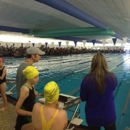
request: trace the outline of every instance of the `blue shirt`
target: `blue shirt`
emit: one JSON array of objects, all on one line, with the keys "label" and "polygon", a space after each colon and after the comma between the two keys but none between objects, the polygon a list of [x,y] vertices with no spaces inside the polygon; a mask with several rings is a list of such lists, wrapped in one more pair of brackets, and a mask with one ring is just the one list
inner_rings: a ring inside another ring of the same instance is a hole
[{"label": "blue shirt", "polygon": [[87,120],[88,125],[95,126],[107,126],[115,122],[116,118],[115,106],[114,101],[114,95],[113,93],[117,85],[117,79],[115,75],[115,79],[112,75],[113,74],[106,74],[105,77],[106,86],[103,94],[101,94],[97,93],[96,86],[96,81],[94,78],[91,82],[90,79],[90,75],[84,77],[84,78],[81,84],[80,93],[80,97],[82,101],[86,101],[85,112],[86,118],[86,122]]}]

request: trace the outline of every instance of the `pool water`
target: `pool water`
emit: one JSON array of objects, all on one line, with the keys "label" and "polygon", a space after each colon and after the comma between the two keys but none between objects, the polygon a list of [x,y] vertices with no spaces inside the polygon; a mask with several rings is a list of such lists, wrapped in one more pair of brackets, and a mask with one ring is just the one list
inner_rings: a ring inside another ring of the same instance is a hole
[{"label": "pool water", "polygon": [[[38,84],[36,85],[36,89],[39,93],[43,93],[43,88],[45,84],[49,81],[56,81],[60,88],[60,92],[66,94],[72,93],[70,94],[77,97],[79,96],[79,88],[82,80],[85,75],[89,72],[90,68],[91,60],[94,54],[95,53],[88,53],[86,54],[70,55],[66,56],[48,57],[42,57],[42,58],[39,62],[34,64],[39,71],[40,73],[40,77],[39,75],[40,80]],[[128,94],[130,89],[130,55],[128,54],[113,54],[107,53],[109,54],[104,54],[106,58],[108,65],[109,70],[116,74],[118,81],[118,85],[114,93],[115,102],[116,108],[117,118],[116,122],[117,126],[117,130],[123,130],[127,127],[130,127],[130,110],[129,112],[130,107],[130,103]],[[5,58],[5,66],[7,66],[7,78],[14,78],[14,80],[16,76],[16,72],[17,68],[22,61],[24,61],[24,58],[17,58],[19,59],[13,58]],[[84,120],[82,124],[83,125],[87,125],[85,120],[85,116],[84,111],[85,104],[84,102],[80,104],[80,117]],[[68,111],[69,120],[71,118],[72,112]],[[11,95],[16,98],[16,90],[14,87],[14,94]],[[8,84],[7,87],[7,91],[13,86]],[[122,111],[124,111],[124,114],[122,114]],[[74,108],[71,109],[74,110]],[[76,90],[78,91],[73,91]]]}]

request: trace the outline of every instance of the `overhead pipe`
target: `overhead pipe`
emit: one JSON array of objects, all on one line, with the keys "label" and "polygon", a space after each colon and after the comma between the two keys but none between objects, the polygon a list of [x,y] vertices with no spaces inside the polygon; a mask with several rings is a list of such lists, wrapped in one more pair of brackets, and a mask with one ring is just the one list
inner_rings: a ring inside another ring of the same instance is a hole
[{"label": "overhead pipe", "polygon": [[123,40],[122,36],[120,34],[116,33],[115,36],[117,38],[121,40]]},{"label": "overhead pipe", "polygon": [[57,32],[53,33],[39,32],[40,33],[36,32],[38,33],[32,33],[32,35],[34,35],[36,37],[43,37],[52,38],[56,37],[71,36],[93,36],[97,35],[108,36],[114,36],[115,35],[115,31],[111,30],[107,29],[109,30],[103,31],[94,31],[88,32],[87,29],[85,33],[85,31],[83,32],[76,32],[76,29],[74,34],[74,31],[73,33],[69,32],[69,31],[68,29],[68,33],[55,33]]},{"label": "overhead pipe", "polygon": [[130,39],[127,39],[127,42],[130,43]]},{"label": "overhead pipe", "polygon": [[27,34],[31,31],[28,29],[24,29],[12,27],[4,26],[0,26],[0,30],[12,32],[18,32]]},{"label": "overhead pipe", "polygon": [[[60,39],[73,41],[78,41],[82,42],[82,40],[86,40],[88,42],[92,42],[92,40],[90,40],[87,38],[83,38],[71,37],[67,36],[69,37],[53,37],[56,39]],[[96,39],[96,43],[103,43],[101,41],[97,41]]]},{"label": "overhead pipe", "polygon": [[[31,30],[30,33],[31,34],[35,34],[33,35],[38,34],[44,33],[42,34],[46,33],[44,34],[59,34],[64,33],[65,34],[69,32],[70,33],[79,33],[83,32],[81,33],[86,32],[84,33],[89,32],[97,32],[101,31],[99,32],[103,31],[104,31],[104,30],[94,27],[85,27],[83,28],[82,26],[81,28],[69,29],[60,30],[46,31],[35,31]],[[105,31],[111,30],[109,29]],[[113,29],[113,31],[114,31],[114,30]]]},{"label": "overhead pipe", "polygon": [[[72,41],[80,41],[81,42],[83,38],[80,38],[67,36],[65,37],[53,37],[56,39],[60,39]],[[85,38],[84,38],[84,40],[89,40]]]},{"label": "overhead pipe", "polygon": [[50,38],[68,36],[84,36],[88,35],[86,36],[93,35],[106,35],[115,36],[115,34],[116,34],[114,30],[108,29],[109,30],[104,30],[94,27],[87,27],[89,28],[84,28],[70,29],[62,30],[46,31],[38,31],[40,32],[34,31],[30,31],[30,34],[35,36],[38,37],[46,37]]},{"label": "overhead pipe", "polygon": [[[117,33],[116,32],[115,37],[123,41],[123,37],[119,34]],[[130,40],[128,38],[126,42],[130,43]]]},{"label": "overhead pipe", "polygon": [[63,0],[35,0],[37,1],[45,4],[52,7],[65,13],[74,17],[90,24],[96,27],[100,28],[104,30],[107,30],[108,28],[107,26],[97,20],[86,13],[77,8],[71,4]]},{"label": "overhead pipe", "polygon": [[[37,1],[52,7],[65,13],[74,17],[90,24],[101,29],[106,30],[108,29],[108,26],[105,25],[99,21],[92,17],[88,14],[82,11],[71,4],[64,0],[34,0]],[[121,40],[123,40],[122,36],[120,34],[116,33],[115,36],[117,38]],[[130,42],[130,40],[127,40],[127,42]]]}]

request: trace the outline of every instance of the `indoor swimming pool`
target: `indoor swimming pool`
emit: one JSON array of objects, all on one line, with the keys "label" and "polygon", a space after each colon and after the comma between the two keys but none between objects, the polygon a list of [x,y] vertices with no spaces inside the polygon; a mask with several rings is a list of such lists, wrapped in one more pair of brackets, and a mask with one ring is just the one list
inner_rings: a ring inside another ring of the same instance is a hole
[{"label": "indoor swimming pool", "polygon": [[[36,89],[41,95],[43,92],[43,88],[46,83],[51,80],[56,81],[60,88],[60,92],[64,94],[70,94],[70,95],[78,97],[79,95],[79,88],[82,80],[85,75],[89,72],[90,68],[91,60],[94,54],[87,53],[87,54],[70,55],[66,56],[46,57],[42,57],[40,61],[39,62],[34,64],[35,67],[39,70],[40,74],[39,79],[40,77],[40,82],[36,85]],[[114,93],[115,102],[116,108],[117,118],[116,122],[117,126],[117,130],[123,130],[127,127],[130,127],[130,110],[129,112],[130,106],[130,98],[128,94],[130,90],[130,54],[115,54],[117,53],[112,54],[108,53],[109,54],[104,54],[106,58],[108,65],[109,70],[110,70],[116,74],[118,81],[118,85]],[[7,66],[7,78],[11,79],[15,79],[16,73],[17,68],[22,61],[24,61],[24,58],[17,58],[19,59],[13,58],[5,58],[5,66]],[[81,103],[80,106],[80,117],[84,120],[82,124],[82,125],[86,125],[85,119],[84,110],[85,103]],[[18,97],[16,95],[16,88],[10,90],[14,93],[10,95],[13,96],[14,98]],[[8,83],[7,87],[7,91],[9,91],[13,85]],[[71,117],[71,112],[67,111],[69,116],[69,120]],[[74,109],[73,107],[72,110]]]}]

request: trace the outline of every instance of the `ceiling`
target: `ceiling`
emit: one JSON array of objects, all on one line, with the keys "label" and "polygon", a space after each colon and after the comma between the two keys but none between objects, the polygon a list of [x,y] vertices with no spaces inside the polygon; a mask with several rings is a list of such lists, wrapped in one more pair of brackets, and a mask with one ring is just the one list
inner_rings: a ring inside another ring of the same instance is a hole
[{"label": "ceiling", "polygon": [[[74,30],[73,35],[69,36],[69,35],[68,31],[64,36],[59,35],[55,32],[55,36],[56,34],[58,35],[52,38],[56,38],[70,40],[87,40],[87,41],[96,39],[97,41],[100,40],[110,38],[117,38],[123,40],[123,38],[127,38],[128,43],[129,42],[130,34],[130,0],[0,0],[0,30],[4,31],[19,32],[34,35],[35,36],[35,33],[40,32],[43,34],[48,33],[46,32],[51,33],[48,31],[62,31],[67,30],[65,31]],[[111,35],[110,34],[106,35],[99,34],[98,36],[94,31],[92,35],[88,34],[85,33],[80,35],[75,35],[76,30],[74,29],[83,29],[93,28],[100,29],[100,31],[105,32],[110,29],[111,30],[115,31],[115,34]],[[45,37],[41,35],[36,35],[36,36],[43,37]]]}]

